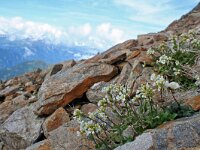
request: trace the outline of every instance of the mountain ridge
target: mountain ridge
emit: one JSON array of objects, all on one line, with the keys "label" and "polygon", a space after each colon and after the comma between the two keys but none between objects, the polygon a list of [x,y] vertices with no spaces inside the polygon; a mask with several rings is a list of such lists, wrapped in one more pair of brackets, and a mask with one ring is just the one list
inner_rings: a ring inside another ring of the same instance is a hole
[{"label": "mountain ridge", "polygon": [[200,2],[199,2],[196,7],[194,7],[191,11],[184,15],[179,19],[174,21],[170,24],[169,25],[164,31],[164,32],[171,31],[177,34],[180,34],[182,32],[187,32],[191,29],[195,29],[196,27],[200,25],[200,19],[199,21],[200,15]]},{"label": "mountain ridge", "polygon": [[[31,39],[16,39],[11,41],[8,37],[4,36],[1,36],[0,39],[0,70],[6,69],[7,68],[11,68],[19,64],[21,64],[28,61],[33,61],[37,60],[45,62],[47,64],[51,65],[69,59],[73,59],[78,60],[85,59],[92,56],[96,54],[99,50],[92,48],[91,48],[84,46],[69,46],[58,44],[59,45],[47,43],[46,42],[42,40],[38,40],[34,41]],[[19,75],[21,74],[17,74],[15,75]],[[28,67],[27,70],[29,70]],[[1,76],[0,79],[2,79]]]},{"label": "mountain ridge", "polygon": [[18,64],[15,66],[8,68],[0,69],[0,79],[3,80],[7,80],[12,78],[18,76],[22,75],[26,73],[35,71],[39,69],[43,70],[49,68],[47,67],[51,66],[42,61],[32,60],[34,61],[26,61],[22,63]]}]

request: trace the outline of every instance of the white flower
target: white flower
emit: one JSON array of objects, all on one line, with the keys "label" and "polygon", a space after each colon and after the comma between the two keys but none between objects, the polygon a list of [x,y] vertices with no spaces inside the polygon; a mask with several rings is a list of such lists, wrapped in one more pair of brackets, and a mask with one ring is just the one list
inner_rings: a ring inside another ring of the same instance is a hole
[{"label": "white flower", "polygon": [[187,32],[190,34],[193,34],[197,32],[193,29],[191,29]]},{"label": "white flower", "polygon": [[136,91],[135,99],[141,99],[139,98],[144,99],[151,97],[153,92],[153,90],[148,83],[143,85]]},{"label": "white flower", "polygon": [[153,73],[150,78],[150,80],[154,81],[156,78],[156,77],[155,73]]},{"label": "white flower", "polygon": [[195,77],[193,77],[197,80],[200,80],[200,76],[199,75],[195,75]]},{"label": "white flower", "polygon": [[147,52],[148,55],[152,55],[156,52],[151,48],[149,48]]},{"label": "white flower", "polygon": [[193,39],[191,42],[191,44],[194,44],[198,42],[198,40],[197,39]]},{"label": "white flower", "polygon": [[190,41],[190,39],[187,39],[186,42],[189,43]]},{"label": "white flower", "polygon": [[197,80],[195,83],[195,85],[199,86],[200,84],[200,80]]},{"label": "white flower", "polygon": [[163,84],[165,80],[163,76],[159,75],[158,75],[156,79],[156,85],[163,85]]},{"label": "white flower", "polygon": [[79,109],[75,109],[73,115],[76,116],[81,116],[83,114]]},{"label": "white flower", "polygon": [[177,60],[176,59],[175,63],[177,66],[181,63]]},{"label": "white flower", "polygon": [[150,78],[153,82],[154,81],[152,85],[157,87],[158,91],[159,91],[163,88],[165,80],[165,78],[161,75],[156,75],[153,73]]},{"label": "white flower", "polygon": [[88,112],[89,118],[94,119],[95,117],[95,113],[94,112],[90,112],[89,113]]},{"label": "white flower", "polygon": [[107,102],[105,98],[104,98],[98,102],[98,106],[101,107],[102,106],[106,106]]},{"label": "white flower", "polygon": [[176,82],[170,82],[170,84],[167,80],[165,83],[165,85],[166,87],[174,90],[180,88],[180,85]]},{"label": "white flower", "polygon": [[165,64],[170,62],[169,61],[173,58],[166,56],[165,54],[161,56],[160,55],[159,61],[158,59],[157,63]]},{"label": "white flower", "polygon": [[174,76],[175,74],[176,76],[180,74],[180,72],[174,72]]},{"label": "white flower", "polygon": [[181,70],[176,68],[173,68],[174,74],[175,75],[179,75],[181,72]]}]

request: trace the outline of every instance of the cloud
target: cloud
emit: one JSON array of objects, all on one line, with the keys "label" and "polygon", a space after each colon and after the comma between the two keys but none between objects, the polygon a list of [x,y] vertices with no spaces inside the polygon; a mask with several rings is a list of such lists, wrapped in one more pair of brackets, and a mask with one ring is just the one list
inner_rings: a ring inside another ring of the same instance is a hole
[{"label": "cloud", "polygon": [[68,29],[68,32],[71,34],[73,34],[81,36],[89,36],[87,35],[91,34],[92,30],[92,26],[88,23],[85,24],[84,24],[81,26],[75,27],[73,26]]},{"label": "cloud", "polygon": [[[183,9],[178,9],[186,5],[188,3],[182,3],[176,4],[175,1],[171,0],[113,0],[117,5],[125,7],[129,9],[130,13],[130,14],[128,17],[130,20],[141,23],[145,23],[151,25],[158,26],[162,26],[162,27],[166,26],[174,20],[179,18],[181,16],[180,15],[184,14],[186,10],[182,8]],[[184,1],[188,1],[190,0],[186,0]]]},{"label": "cloud", "polygon": [[110,40],[115,43],[118,43],[123,41],[124,32],[121,30],[117,28],[112,27],[110,23],[104,23],[102,24],[98,26],[97,26],[96,30],[96,34],[100,36],[100,37],[105,39],[106,40]]},{"label": "cloud", "polygon": [[171,7],[167,4],[171,1],[169,0],[147,0],[149,1],[145,0],[138,0],[140,1],[134,0],[122,0],[124,1],[118,0],[113,0],[118,4],[123,5],[129,7],[133,9],[139,13],[146,14],[153,14],[157,13],[161,11],[163,11],[170,8]]},{"label": "cloud", "polygon": [[40,23],[26,20],[20,17],[9,18],[1,17],[0,18],[0,35],[4,35],[8,36],[10,40],[30,38],[34,40],[45,40],[52,43],[57,44],[61,43],[69,45],[83,46],[87,46],[92,47],[103,49],[107,48],[119,42],[121,42],[126,39],[124,31],[116,27],[115,27],[110,23],[104,23],[94,26],[93,26],[89,23],[81,24],[83,25],[67,27],[66,29],[57,27],[44,23]]},{"label": "cloud", "polygon": [[34,40],[38,40],[46,38],[47,39],[56,43],[60,41],[58,40],[66,33],[64,33],[60,30],[48,24],[36,23],[31,21],[27,21],[19,17],[10,18],[10,19],[2,17],[0,17],[0,33],[6,34],[8,36],[12,38],[10,39],[21,38],[30,38]]}]

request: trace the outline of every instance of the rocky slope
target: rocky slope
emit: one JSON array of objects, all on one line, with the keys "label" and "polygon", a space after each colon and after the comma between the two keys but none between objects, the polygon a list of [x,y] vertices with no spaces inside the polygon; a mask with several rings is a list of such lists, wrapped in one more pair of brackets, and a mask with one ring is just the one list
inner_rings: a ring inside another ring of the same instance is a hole
[{"label": "rocky slope", "polygon": [[[192,28],[197,28],[200,24],[200,4],[188,14],[184,15],[181,19],[171,24],[166,30],[159,33],[140,35],[137,40],[129,40],[113,47],[101,54],[97,55],[90,59],[76,62],[71,60],[54,65],[52,68],[44,72],[38,71],[26,74],[22,76],[0,83],[0,150],[18,150],[22,149],[31,150],[81,150],[94,149],[94,144],[85,137],[77,137],[76,132],[79,128],[78,122],[74,121],[71,115],[75,107],[79,108],[85,113],[92,112],[97,108],[96,104],[105,94],[101,89],[112,83],[125,84],[132,90],[133,95],[139,85],[148,81],[152,71],[152,67],[143,67],[144,62],[148,66],[152,61],[145,52],[150,47],[158,45],[162,42],[168,40],[169,32],[180,33],[185,32]],[[199,149],[200,145],[200,116],[197,114],[189,118],[185,118],[168,123],[141,135],[134,141],[117,148],[117,150],[149,150],[156,149],[161,150],[167,149],[182,149],[186,150]],[[185,100],[197,110],[200,110],[200,94],[198,90],[193,90],[182,93],[176,93],[177,100]],[[200,69],[200,60],[199,60],[195,67]]]},{"label": "rocky slope", "polygon": [[172,31],[176,33],[188,32],[191,29],[193,29],[200,25],[200,19],[199,21],[200,15],[200,8],[199,3],[196,7],[187,14],[182,16],[179,20],[176,20],[173,22],[166,28],[165,32],[168,31]]}]

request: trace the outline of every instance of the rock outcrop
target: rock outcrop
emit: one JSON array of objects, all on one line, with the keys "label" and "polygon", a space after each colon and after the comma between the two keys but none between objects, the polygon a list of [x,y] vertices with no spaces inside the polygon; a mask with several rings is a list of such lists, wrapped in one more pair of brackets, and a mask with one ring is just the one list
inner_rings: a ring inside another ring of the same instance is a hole
[{"label": "rock outcrop", "polygon": [[50,116],[44,121],[43,126],[43,127],[44,134],[47,138],[49,133],[50,132],[56,129],[60,126],[70,121],[69,115],[65,110],[65,109],[61,107],[61,108],[58,109]]},{"label": "rock outcrop", "polygon": [[57,64],[55,64],[49,71],[45,78],[47,78],[59,72],[63,72],[74,66],[76,63],[74,60],[70,60]]},{"label": "rock outcrop", "polygon": [[71,121],[67,123],[54,130],[50,132],[48,138],[45,140],[41,142],[35,144],[27,148],[26,150],[43,150],[42,148],[46,148],[44,150],[75,150],[75,149],[79,150],[83,150],[94,149],[94,144],[85,137],[80,137],[77,136],[77,132],[79,129],[79,124],[75,121]]},{"label": "rock outcrop", "polygon": [[19,109],[12,114],[3,124],[0,130],[0,140],[4,142],[9,148],[10,149],[15,150],[24,149],[34,143],[37,139],[41,133],[41,126],[44,120],[43,118],[40,118],[34,114],[33,110],[33,106],[26,106],[26,107]]},{"label": "rock outcrop", "polygon": [[15,111],[25,106],[26,105],[34,102],[37,101],[37,93],[40,87],[43,82],[46,72],[36,71],[37,72],[28,73],[23,76],[17,77],[14,78],[0,84],[0,86],[2,89],[0,91],[0,123],[1,124]]},{"label": "rock outcrop", "polygon": [[56,109],[60,107],[65,106],[75,99],[80,97],[94,84],[100,81],[108,81],[118,73],[117,68],[113,66],[107,64],[101,63],[103,64],[97,63],[89,63],[85,64],[79,64],[69,69],[64,72],[58,73],[45,80],[42,85],[39,91],[38,95],[39,99],[37,109],[37,114],[42,115],[47,115],[53,113]]}]

